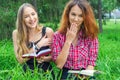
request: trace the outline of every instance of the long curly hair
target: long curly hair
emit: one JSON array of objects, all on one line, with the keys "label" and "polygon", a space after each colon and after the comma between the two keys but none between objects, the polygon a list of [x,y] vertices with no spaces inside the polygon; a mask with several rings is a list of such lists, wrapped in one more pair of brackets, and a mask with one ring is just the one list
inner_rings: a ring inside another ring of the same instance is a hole
[{"label": "long curly hair", "polygon": [[[31,7],[32,8],[37,12],[35,8],[30,4],[28,3],[24,3],[24,4],[20,6],[19,10],[18,10],[16,23],[17,31],[17,40],[18,48],[17,52],[20,56],[21,55],[28,52],[29,49],[28,49],[27,45],[29,41],[29,36],[28,38],[29,34],[28,29],[24,22],[23,17],[24,9],[27,7]],[[38,24],[36,28],[36,29],[40,30],[40,26]],[[39,22],[39,21],[38,20],[38,22]]]},{"label": "long curly hair", "polygon": [[69,28],[70,27],[69,16],[70,11],[73,6],[78,5],[81,10],[82,10],[83,16],[83,20],[84,20],[81,26],[80,25],[81,29],[79,30],[82,30],[82,35],[84,38],[89,37],[91,37],[93,40],[96,36],[97,38],[97,36],[99,32],[99,30],[94,16],[92,8],[89,3],[85,0],[70,0],[65,7],[63,12],[61,20],[59,29],[58,30],[60,33],[65,34],[66,34],[67,30],[67,28]]}]

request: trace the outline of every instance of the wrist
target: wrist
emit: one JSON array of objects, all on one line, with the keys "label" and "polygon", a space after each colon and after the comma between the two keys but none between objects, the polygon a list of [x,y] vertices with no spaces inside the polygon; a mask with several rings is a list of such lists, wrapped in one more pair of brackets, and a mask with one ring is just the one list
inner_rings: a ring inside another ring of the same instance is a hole
[{"label": "wrist", "polygon": [[41,49],[40,48],[36,43],[35,48],[37,50]]},{"label": "wrist", "polygon": [[65,44],[70,45],[71,45],[72,42],[68,41],[66,41]]}]

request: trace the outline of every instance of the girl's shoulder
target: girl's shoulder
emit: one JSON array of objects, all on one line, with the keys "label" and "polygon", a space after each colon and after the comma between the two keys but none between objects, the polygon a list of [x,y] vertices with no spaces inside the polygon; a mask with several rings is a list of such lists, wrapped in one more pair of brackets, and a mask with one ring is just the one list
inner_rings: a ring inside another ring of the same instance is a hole
[{"label": "girl's shoulder", "polygon": [[46,33],[54,33],[53,29],[49,27],[46,27]]},{"label": "girl's shoulder", "polygon": [[17,34],[17,29],[15,29],[14,31],[13,29],[12,36],[18,35]]},{"label": "girl's shoulder", "polygon": [[54,33],[55,32],[51,29],[53,28],[47,27],[46,26],[46,31],[45,32],[48,37],[52,37]]},{"label": "girl's shoulder", "polygon": [[15,29],[14,31],[13,29],[12,36],[13,41],[16,41],[17,37],[17,30]]}]

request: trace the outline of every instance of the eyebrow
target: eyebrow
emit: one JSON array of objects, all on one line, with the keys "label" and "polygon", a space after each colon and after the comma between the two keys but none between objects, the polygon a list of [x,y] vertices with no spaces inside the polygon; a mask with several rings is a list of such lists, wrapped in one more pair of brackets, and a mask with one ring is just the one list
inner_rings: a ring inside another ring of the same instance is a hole
[{"label": "eyebrow", "polygon": [[[72,13],[76,14],[74,11],[70,13],[74,14]],[[79,15],[83,15],[82,11]]]}]

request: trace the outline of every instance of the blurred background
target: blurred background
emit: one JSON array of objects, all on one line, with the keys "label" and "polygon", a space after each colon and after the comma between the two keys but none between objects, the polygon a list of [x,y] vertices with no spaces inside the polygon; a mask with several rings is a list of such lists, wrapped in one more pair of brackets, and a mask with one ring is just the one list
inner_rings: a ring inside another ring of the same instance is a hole
[{"label": "blurred background", "polygon": [[[0,19],[0,34],[3,34],[1,35],[0,36],[0,40],[5,39],[11,39],[11,33],[15,27],[16,17],[18,9],[20,5],[26,2],[33,4],[36,8],[38,12],[39,16],[40,23],[47,23],[47,27],[48,26],[50,25],[55,31],[57,27],[57,25],[60,21],[60,20],[62,13],[63,10],[65,5],[68,0],[0,0],[0,16],[1,14]],[[102,31],[102,20],[104,25],[106,23],[106,19],[110,19],[114,21],[120,21],[117,19],[120,19],[120,0],[88,0],[93,8],[95,14],[96,20],[98,20],[99,25],[101,33]],[[116,19],[118,20],[113,20]]]},{"label": "blurred background", "polygon": [[[30,73],[23,74],[23,72],[21,66],[17,61],[14,54],[12,39],[12,31],[16,28],[15,26],[18,8],[24,3],[27,2],[33,4],[36,8],[38,12],[40,23],[41,24],[42,24],[45,26],[51,27],[55,32],[59,26],[59,24],[61,17],[62,13],[66,3],[69,0],[0,0],[0,80],[53,80],[51,76],[50,77],[50,72],[44,73],[39,74],[35,72],[34,75]],[[96,64],[98,65],[94,68],[97,70],[99,70],[103,72],[103,73],[97,76],[97,80],[120,80],[120,0],[88,0],[92,7],[95,15],[96,21],[99,27],[100,32],[98,36],[99,40],[99,49],[98,58]],[[52,62],[51,65],[52,63],[55,68],[55,66]],[[70,79],[73,80],[75,79]]]}]

